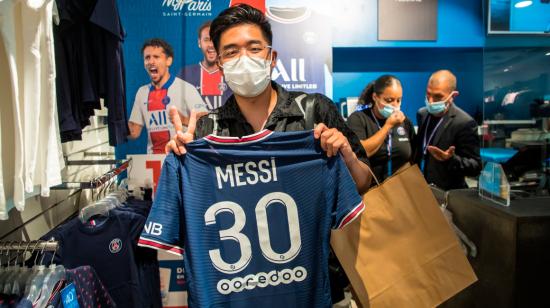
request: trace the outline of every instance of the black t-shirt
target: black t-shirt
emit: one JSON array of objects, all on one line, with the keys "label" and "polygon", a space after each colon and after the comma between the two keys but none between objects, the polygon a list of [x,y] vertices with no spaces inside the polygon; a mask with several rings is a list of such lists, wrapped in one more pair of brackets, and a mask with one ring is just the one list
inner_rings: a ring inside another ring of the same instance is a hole
[{"label": "black t-shirt", "polygon": [[[234,95],[231,95],[223,106],[210,112],[210,114],[199,119],[195,134],[195,138],[201,138],[213,133],[220,136],[240,137],[256,133],[250,124],[247,122],[238,106]],[[311,128],[306,127],[305,112],[294,99],[304,94],[303,92],[287,91],[282,87],[276,83],[272,81],[272,86],[277,92],[277,102],[265,125],[265,129],[281,132],[285,132],[306,130]],[[369,165],[369,160],[364,149],[356,135],[346,124],[344,120],[338,112],[337,108],[333,102],[327,97],[321,94],[307,94],[314,97],[313,123],[323,123],[330,128],[336,128],[346,136],[350,145],[356,154],[358,159]]]},{"label": "black t-shirt", "polygon": [[[406,117],[404,122],[391,130],[391,155],[392,173],[408,162],[412,162],[413,156],[413,147],[415,136],[414,128],[411,121]],[[361,111],[354,112],[347,120],[348,126],[353,130],[360,140],[364,140],[373,136],[385,123],[386,119],[379,119],[374,116],[370,107]],[[380,181],[388,177],[388,143],[390,138],[386,137],[385,141],[376,153],[369,157],[373,171]]]}]

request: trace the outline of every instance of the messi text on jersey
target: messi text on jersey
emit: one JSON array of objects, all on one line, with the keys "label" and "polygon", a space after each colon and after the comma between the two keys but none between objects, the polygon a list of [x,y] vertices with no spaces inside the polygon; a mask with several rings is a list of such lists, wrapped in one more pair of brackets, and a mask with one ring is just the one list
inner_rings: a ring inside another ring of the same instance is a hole
[{"label": "messi text on jersey", "polygon": [[249,185],[253,185],[260,182],[264,183],[275,182],[277,181],[277,175],[275,159],[273,157],[269,160],[260,160],[259,162],[251,161],[244,163],[239,163],[226,165],[225,168],[221,167],[215,167],[218,186],[218,189],[222,189],[224,182],[227,186],[228,182],[231,187]]}]

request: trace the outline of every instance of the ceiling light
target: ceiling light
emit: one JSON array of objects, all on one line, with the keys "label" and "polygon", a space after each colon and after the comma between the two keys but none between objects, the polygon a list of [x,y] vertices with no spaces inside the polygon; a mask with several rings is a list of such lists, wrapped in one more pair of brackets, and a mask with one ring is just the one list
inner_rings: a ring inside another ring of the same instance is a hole
[{"label": "ceiling light", "polygon": [[502,71],[507,72],[510,70],[507,68],[506,68]]},{"label": "ceiling light", "polygon": [[544,55],[546,56],[550,56],[550,52],[548,52]]},{"label": "ceiling light", "polygon": [[529,6],[532,5],[533,2],[529,0],[525,1],[520,1],[515,4],[515,8],[524,8]]}]

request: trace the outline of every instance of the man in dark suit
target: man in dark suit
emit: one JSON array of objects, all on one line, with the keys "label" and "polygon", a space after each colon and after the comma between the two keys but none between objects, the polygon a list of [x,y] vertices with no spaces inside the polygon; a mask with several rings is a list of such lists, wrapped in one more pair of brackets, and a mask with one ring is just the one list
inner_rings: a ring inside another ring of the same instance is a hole
[{"label": "man in dark suit", "polygon": [[477,125],[473,118],[454,104],[454,99],[459,93],[456,89],[456,78],[449,70],[441,70],[432,74],[428,82],[425,102],[426,106],[417,111],[418,134],[415,159],[421,168],[428,183],[432,183],[445,190],[463,188],[467,187],[464,176],[478,176],[481,170],[480,145],[477,129]]}]

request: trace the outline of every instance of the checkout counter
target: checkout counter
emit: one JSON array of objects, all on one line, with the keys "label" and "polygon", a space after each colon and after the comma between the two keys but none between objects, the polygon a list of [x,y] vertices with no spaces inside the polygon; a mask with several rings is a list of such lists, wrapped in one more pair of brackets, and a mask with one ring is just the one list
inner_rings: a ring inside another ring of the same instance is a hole
[{"label": "checkout counter", "polygon": [[451,190],[447,196],[448,209],[453,213],[453,219],[458,228],[462,230],[477,247],[477,256],[468,258],[479,280],[445,303],[440,307],[500,307],[550,307],[550,196],[540,197],[519,198],[511,200],[508,208],[479,197],[477,189]]},{"label": "checkout counter", "polygon": [[[448,208],[453,214],[453,222],[477,247],[477,255],[469,260],[479,280],[445,303],[440,307],[496,307],[500,308],[511,307],[550,307],[550,199],[547,188],[548,169],[540,171],[540,160],[536,154],[541,153],[538,144],[535,149],[531,143],[506,152],[499,151],[491,155],[499,159],[509,156],[501,161],[504,172],[510,181],[509,206],[502,205],[490,200],[480,197],[477,188],[454,190],[445,193],[434,188],[434,194],[441,203],[446,203]],[[539,169],[537,181],[528,180],[525,176],[533,166]],[[543,144],[543,158],[550,152],[546,148],[549,144]]]}]

